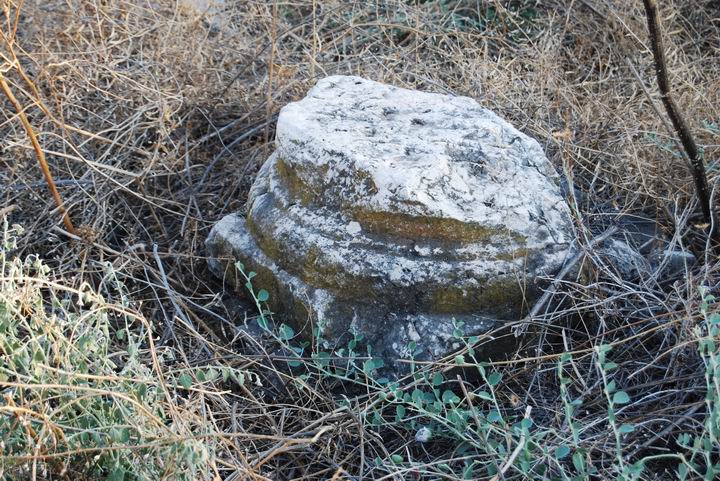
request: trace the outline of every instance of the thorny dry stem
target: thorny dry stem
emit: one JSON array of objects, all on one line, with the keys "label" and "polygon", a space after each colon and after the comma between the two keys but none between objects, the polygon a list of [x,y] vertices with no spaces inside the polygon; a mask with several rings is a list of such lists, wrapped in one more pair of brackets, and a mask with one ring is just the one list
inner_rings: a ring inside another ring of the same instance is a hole
[{"label": "thorny dry stem", "polygon": [[719,232],[714,219],[713,209],[705,171],[705,164],[689,127],[672,95],[670,83],[668,79],[667,69],[657,2],[653,0],[643,0],[648,24],[648,28],[655,65],[658,86],[661,93],[662,101],[692,166],[692,174],[696,191],[710,237],[716,242],[720,242]]}]

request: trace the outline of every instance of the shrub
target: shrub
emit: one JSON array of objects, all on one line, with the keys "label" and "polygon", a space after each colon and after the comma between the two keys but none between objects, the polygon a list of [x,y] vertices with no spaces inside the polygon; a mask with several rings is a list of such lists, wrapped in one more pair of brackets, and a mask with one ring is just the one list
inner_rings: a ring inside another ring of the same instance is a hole
[{"label": "shrub", "polygon": [[[83,282],[76,288],[55,277],[47,266],[32,256],[24,260],[9,257],[14,247],[13,230],[5,225],[0,254],[0,386],[3,390],[0,405],[0,440],[4,457],[0,461],[0,478],[4,479],[72,477],[113,480],[160,479],[195,480],[207,476],[214,446],[198,435],[207,429],[196,425],[177,399],[177,392],[162,381],[176,377],[153,352],[152,329],[146,320],[131,309],[111,267],[97,290]],[[180,374],[178,383],[190,388],[190,379]],[[120,300],[109,303],[101,292]]]}]

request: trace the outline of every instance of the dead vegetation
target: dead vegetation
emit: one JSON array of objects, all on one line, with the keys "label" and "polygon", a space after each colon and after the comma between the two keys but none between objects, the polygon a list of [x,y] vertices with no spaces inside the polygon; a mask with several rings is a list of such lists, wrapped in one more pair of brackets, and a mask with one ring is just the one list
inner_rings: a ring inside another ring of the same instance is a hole
[{"label": "dead vegetation", "polygon": [[[416,428],[395,420],[396,410],[382,411],[383,391],[368,380],[362,394],[314,371],[302,378],[291,375],[285,358],[272,358],[260,343],[233,327],[256,314],[233,305],[232,295],[207,272],[203,243],[211,226],[226,213],[241,210],[255,171],[271,151],[276,112],[287,102],[300,98],[319,76],[354,74],[402,86],[471,96],[537,139],[571,184],[579,245],[588,246],[607,218],[622,212],[655,218],[675,244],[698,255],[700,263],[671,278],[619,279],[589,247],[583,262],[589,278],[565,280],[557,289],[563,308],[541,313],[534,321],[554,323],[537,352],[492,365],[504,378],[492,391],[498,412],[521,420],[530,406],[533,423],[554,435],[538,439],[555,457],[534,453],[527,469],[546,464],[550,480],[581,474],[574,457],[562,457],[561,440],[576,435],[572,423],[582,426],[574,445],[590,477],[617,478],[617,466],[649,458],[640,479],[672,478],[679,462],[661,456],[683,450],[677,436],[701,432],[709,414],[706,362],[696,348],[703,324],[698,287],[717,293],[720,263],[705,247],[704,227],[693,197],[693,182],[658,96],[642,6],[640,1],[511,2],[481,1],[226,0],[217,11],[197,9],[192,1],[3,0],[3,42],[9,42],[13,16],[19,14],[13,53],[3,48],[1,71],[37,135],[76,231],[70,233],[48,191],[27,133],[10,102],[0,103],[0,212],[22,227],[13,256],[36,255],[51,267],[50,280],[73,292],[86,283],[101,291],[109,268],[127,289],[127,303],[152,326],[155,342],[140,343],[141,359],[156,359],[154,375],[179,380],[164,401],[187,426],[174,434],[191,438],[200,425],[215,457],[207,479],[394,479],[523,478],[523,454],[506,445],[495,460],[478,455],[478,424],[428,443],[416,442]],[[674,96],[706,160],[711,195],[717,200],[720,146],[720,10],[716,2],[671,0],[660,5],[668,70]],[[617,461],[616,437],[608,424],[607,378],[599,363],[600,345],[612,345],[613,379],[631,398],[615,414],[634,430],[622,433],[621,461]],[[23,458],[0,458],[8,478],[62,479],[68,474],[23,470],[29,459],[46,464],[53,448],[48,446]],[[488,412],[488,400],[474,395],[480,383],[444,380],[470,411]],[[248,373],[252,382],[198,379],[199,368]],[[565,398],[584,400],[573,422],[563,415]],[[425,367],[428,375],[453,366],[440,364]],[[119,294],[107,291],[107,302],[120,302]],[[717,438],[708,458],[717,463]],[[201,387],[183,390],[186,381]],[[175,375],[190,371],[190,381]],[[94,452],[80,454],[91,463]],[[384,422],[372,425],[375,412]],[[45,409],[28,401],[27,409]]]}]

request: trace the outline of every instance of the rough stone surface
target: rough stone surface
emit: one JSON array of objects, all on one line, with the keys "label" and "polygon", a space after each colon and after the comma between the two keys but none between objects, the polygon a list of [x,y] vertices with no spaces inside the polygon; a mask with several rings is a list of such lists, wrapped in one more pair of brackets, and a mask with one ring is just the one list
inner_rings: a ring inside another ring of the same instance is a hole
[{"label": "rough stone surface", "polygon": [[600,233],[613,224],[617,229],[615,235],[603,242],[595,251],[611,270],[615,272],[619,279],[632,282],[638,282],[650,279],[667,281],[679,275],[684,275],[696,262],[695,256],[672,241],[667,235],[657,220],[638,214],[629,215],[616,212],[606,212],[593,227]]},{"label": "rough stone surface", "polygon": [[[279,318],[303,327],[310,317],[331,345],[342,346],[349,331],[359,332],[385,362],[408,357],[411,340],[417,345],[416,359],[435,359],[461,347],[453,335],[453,318],[464,323],[465,335],[481,335],[521,317],[539,295],[538,277],[556,273],[566,256],[572,235],[569,209],[561,193],[558,178],[538,143],[471,99],[406,90],[354,77],[335,76],[321,80],[302,101],[285,106],[278,117],[276,151],[263,165],[250,192],[246,218],[236,213],[221,220],[213,229],[207,243],[214,273],[234,278],[233,264],[220,258],[238,259],[258,274],[253,283],[270,291],[270,305]],[[497,341],[486,354],[490,357],[499,355],[508,347]]]}]

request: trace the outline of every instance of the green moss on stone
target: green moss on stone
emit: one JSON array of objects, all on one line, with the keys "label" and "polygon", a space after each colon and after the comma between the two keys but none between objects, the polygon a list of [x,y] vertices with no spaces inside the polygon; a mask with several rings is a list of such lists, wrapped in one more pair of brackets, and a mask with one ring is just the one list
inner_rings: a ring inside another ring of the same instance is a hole
[{"label": "green moss on stone", "polygon": [[416,240],[432,240],[444,242],[465,243],[490,242],[494,236],[506,237],[516,242],[526,242],[524,237],[503,227],[488,227],[469,223],[449,218],[415,216],[403,213],[395,213],[371,211],[356,208],[351,214],[352,218],[356,219],[365,231],[393,238],[404,238]]},{"label": "green moss on stone", "polygon": [[296,171],[288,167],[282,159],[278,158],[276,162],[276,168],[280,177],[281,178],[292,197],[297,199],[305,207],[316,200],[316,195],[314,191],[308,187],[306,183],[297,175]]},{"label": "green moss on stone", "polygon": [[511,252],[505,252],[497,255],[495,259],[508,261],[510,262],[519,259],[527,258],[530,254],[531,250],[527,248],[519,248]]},{"label": "green moss on stone", "polygon": [[517,280],[512,279],[493,282],[477,290],[462,289],[452,286],[448,286],[433,291],[429,297],[424,307],[430,312],[441,314],[467,314],[476,313],[480,314],[487,313],[507,315],[508,311],[512,312],[519,317],[527,303],[529,293],[523,291]]},{"label": "green moss on stone", "polygon": [[262,234],[262,229],[257,226],[252,218],[248,218],[247,224],[250,232],[260,249],[270,258],[278,261],[282,260],[281,267],[290,274],[297,277],[312,287],[335,291],[344,298],[351,299],[361,299],[374,296],[374,285],[371,279],[353,277],[346,272],[343,266],[320,261],[323,257],[319,248],[313,246],[302,252],[296,252],[282,244],[281,240],[274,237]]}]

